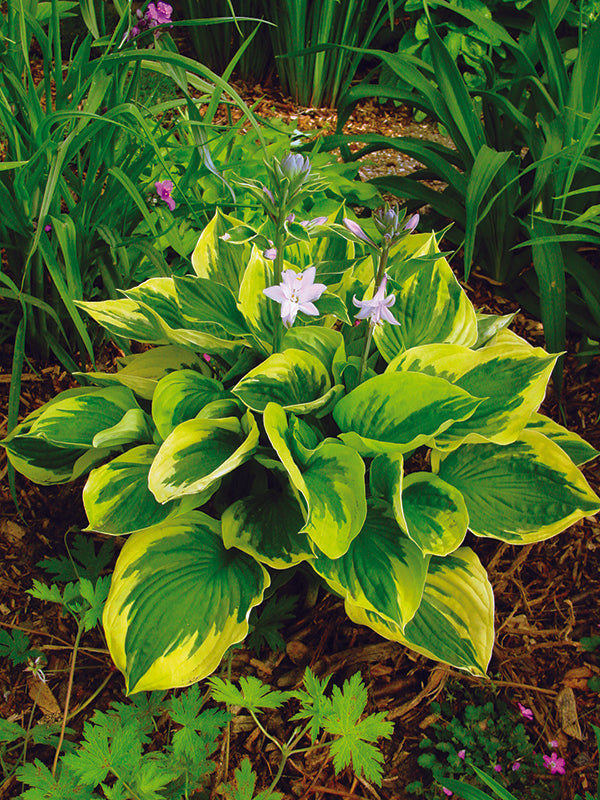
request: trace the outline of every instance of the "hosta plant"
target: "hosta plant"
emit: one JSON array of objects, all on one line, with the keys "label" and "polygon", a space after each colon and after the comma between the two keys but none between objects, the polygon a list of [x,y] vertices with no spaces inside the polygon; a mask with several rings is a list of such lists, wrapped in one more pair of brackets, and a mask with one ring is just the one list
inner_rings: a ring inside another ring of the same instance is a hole
[{"label": "hosta plant", "polygon": [[415,233],[416,217],[406,221],[390,208],[379,211],[363,228],[340,212],[306,221],[295,218],[294,209],[319,188],[307,159],[292,154],[269,166],[267,186],[246,180],[246,187],[265,207],[265,222],[258,230],[218,212],[197,241],[189,276],[152,278],[114,300],[79,304],[113,334],[154,346],[125,359],[116,374],[87,373],[95,385],[68,390],[25,418],[3,442],[13,467],[39,483],[61,483],[88,473],[82,496],[91,531],[129,537],[118,557],[103,618],[109,649],[131,692],[187,685],[214,671],[228,647],[246,637],[250,610],[261,603],[276,571],[310,569],[344,600],[349,618],[425,655],[480,675],[487,669],[494,638],[493,590],[475,550],[480,537],[521,544],[545,540],[600,508],[600,501],[577,467],[598,453],[581,439],[538,412],[556,358],[509,331],[510,318],[477,313],[438,250],[435,235]]}]

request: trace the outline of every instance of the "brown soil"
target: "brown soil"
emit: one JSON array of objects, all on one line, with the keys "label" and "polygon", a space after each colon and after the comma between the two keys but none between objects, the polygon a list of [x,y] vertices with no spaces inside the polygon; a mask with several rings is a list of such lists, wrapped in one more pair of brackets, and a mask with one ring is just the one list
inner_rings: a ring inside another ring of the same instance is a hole
[{"label": "brown soil", "polygon": [[[590,723],[600,725],[599,695],[588,687],[587,679],[600,675],[598,660],[581,649],[579,639],[599,632],[598,599],[600,595],[600,523],[587,518],[552,540],[520,548],[489,541],[476,542],[477,550],[489,572],[496,596],[496,643],[489,673],[503,698],[514,709],[518,702],[533,710],[532,737],[542,742],[555,738],[567,763],[567,774],[560,779],[560,798],[570,800],[594,786],[599,762]],[[346,771],[336,778],[330,756],[292,761],[278,788],[289,798],[408,798],[403,787],[423,775],[416,763],[418,745],[432,721],[429,704],[435,697],[443,697],[451,680],[468,688],[492,686],[420,657],[349,621],[339,600],[325,595],[314,607],[300,612],[296,623],[287,628],[285,653],[237,651],[233,663],[233,675],[253,674],[279,687],[296,686],[307,663],[318,675],[333,674],[337,683],[360,669],[369,691],[369,711],[386,711],[395,724],[393,739],[384,745],[386,760],[384,785],[377,789]],[[48,659],[45,695],[31,674],[0,658],[0,716],[26,725],[62,715],[75,630],[72,620],[59,614],[57,606],[39,602],[26,594],[34,579],[49,580],[37,563],[65,551],[65,538],[86,524],[80,497],[82,483],[58,487],[38,487],[17,475],[16,486],[22,517],[18,514],[10,495],[4,453],[0,461],[0,629],[24,631]],[[550,387],[544,411],[600,448],[599,408],[600,358],[585,363],[569,354],[561,403]],[[122,678],[113,668],[101,633],[96,629],[83,637],[69,708],[75,712],[69,724],[78,730],[95,707],[106,708],[111,701],[124,699]],[[221,763],[219,778],[230,777],[244,756],[249,756],[259,774],[259,786],[266,786],[272,771],[268,747],[258,729],[245,730],[241,720],[234,724],[228,777]],[[58,366],[41,364],[24,375],[20,413],[26,414],[69,385],[71,379]],[[297,109],[273,92],[265,101],[271,114],[297,116],[299,128],[335,126],[331,110]],[[385,113],[373,105],[361,111],[356,123],[368,130],[402,128],[410,121],[391,108]],[[503,313],[516,309],[495,296],[489,283],[474,274],[467,289],[477,308]],[[0,433],[5,432],[11,364],[9,351],[0,352]],[[543,342],[543,333],[538,322],[519,313],[513,327],[535,345]],[[11,777],[0,785],[0,797],[17,797],[22,788]],[[583,470],[596,492],[600,487],[600,466],[596,463]],[[272,716],[270,722],[288,736],[293,724]],[[28,759],[35,755],[51,765],[53,753],[29,750]],[[263,90],[245,86],[247,102]],[[85,701],[104,683],[102,691],[88,708]],[[109,348],[104,358],[110,364],[113,354]],[[567,720],[569,707],[576,719]],[[550,776],[539,776],[541,786]]]}]

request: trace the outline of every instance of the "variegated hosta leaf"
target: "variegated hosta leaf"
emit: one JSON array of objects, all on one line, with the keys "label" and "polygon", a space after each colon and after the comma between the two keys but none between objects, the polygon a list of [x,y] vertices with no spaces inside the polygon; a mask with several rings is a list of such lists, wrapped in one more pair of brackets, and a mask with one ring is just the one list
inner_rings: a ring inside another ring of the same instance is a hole
[{"label": "variegated hosta leaf", "polygon": [[570,431],[546,416],[538,413],[533,413],[526,426],[528,430],[535,430],[543,434],[552,441],[559,445],[576,465],[580,466],[595,458],[600,455],[600,451],[597,450],[576,433]]},{"label": "variegated hosta leaf", "polygon": [[443,558],[432,556],[421,603],[415,615],[402,632],[399,626],[388,619],[347,601],[345,605],[349,617],[359,624],[364,624],[386,638],[400,643],[432,659],[443,662],[477,675],[484,675],[491,657],[494,639],[494,602],[493,591],[484,568],[470,548],[464,547]]},{"label": "variegated hosta leaf", "polygon": [[236,418],[210,419],[197,418],[180,423],[162,444],[149,472],[149,487],[159,504],[182,496],[206,491],[218,480],[248,460],[258,445],[259,431],[253,416],[248,411],[241,420]]},{"label": "variegated hosta leaf", "polygon": [[[382,356],[389,362],[401,351],[423,344],[446,342],[470,347],[477,340],[477,323],[474,309],[445,259],[441,259],[432,265],[425,266],[398,287],[392,313],[400,325],[386,325],[376,326],[373,339]],[[394,284],[389,283],[390,290]]]},{"label": "variegated hosta leaf", "polygon": [[338,402],[332,414],[341,431],[340,438],[366,456],[395,451],[405,453],[431,441],[436,435],[445,430],[455,421],[466,419],[473,414],[482,401],[460,388],[443,379],[419,373],[405,372],[391,372],[368,379]]},{"label": "variegated hosta leaf", "polygon": [[307,534],[320,550],[329,558],[337,558],[348,550],[351,541],[357,536],[363,525],[366,513],[366,500],[364,482],[365,463],[354,450],[334,440],[322,441],[313,451],[302,448],[296,443],[288,425],[285,411],[274,403],[269,403],[264,414],[264,426],[272,445],[288,473],[293,486],[304,499],[307,507],[307,519],[300,532]]},{"label": "variegated hosta leaf", "polygon": [[114,535],[122,535],[145,529],[175,516],[192,507],[201,505],[209,499],[211,491],[202,496],[196,495],[188,499],[179,499],[162,504],[158,503],[148,488],[148,475],[150,467],[159,449],[158,445],[141,445],[131,449],[107,463],[91,471],[83,490],[83,501],[88,520],[88,530]]},{"label": "variegated hosta leaf", "polygon": [[237,296],[244,269],[248,260],[249,246],[233,245],[222,238],[228,231],[242,223],[238,220],[217,210],[213,218],[202,232],[191,257],[193,269],[198,276],[226,286]]},{"label": "variegated hosta leaf", "polygon": [[477,339],[472,349],[478,349],[489,343],[494,336],[509,325],[517,314],[515,313],[501,316],[494,314],[488,314],[476,312],[477,328]]},{"label": "variegated hosta leaf", "polygon": [[227,649],[244,638],[248,631],[248,616],[253,607],[260,604],[271,579],[264,567],[242,551],[224,548],[218,522],[199,512],[192,512],[130,536],[118,557],[103,615],[103,624],[112,658],[125,677],[128,695],[141,691],[160,690],[189,685],[210,674],[218,665]]},{"label": "variegated hosta leaf", "polygon": [[276,569],[284,569],[295,565],[313,556],[308,535],[303,531],[305,520],[297,499],[288,486],[282,485],[278,487],[271,486],[263,494],[252,494],[237,501],[227,508],[221,518],[223,541],[226,548],[235,547],[247,553],[260,562]]},{"label": "variegated hosta leaf", "polygon": [[514,440],[543,400],[547,384],[557,359],[540,348],[527,349],[506,344],[472,350],[458,345],[434,344],[414,348],[400,355],[389,364],[388,371],[413,371],[443,378],[473,395],[486,398],[469,418],[455,423],[436,437],[434,446],[442,450],[454,448],[462,442],[492,441],[503,445]]},{"label": "variegated hosta leaf", "polygon": [[188,322],[183,316],[178,300],[174,279],[169,277],[160,277],[150,279],[125,292],[128,299],[136,301],[146,313],[150,314],[168,342],[192,346],[208,353],[226,356],[236,350],[243,344],[242,340],[232,340],[223,328],[215,325]]},{"label": "variegated hosta leaf", "polygon": [[376,456],[372,461],[369,472],[369,483],[372,496],[383,499],[392,507],[396,521],[403,531],[407,531],[407,523],[404,515],[402,499],[404,472],[404,459],[402,454],[397,451]]},{"label": "variegated hosta leaf", "polygon": [[459,491],[431,473],[415,472],[403,477],[403,457],[397,453],[378,455],[372,462],[369,475],[371,492],[374,496],[382,498],[391,505],[397,523],[419,547],[424,554],[444,556],[456,550],[464,539],[468,525],[468,515],[464,501]]},{"label": "variegated hosta leaf", "polygon": [[429,560],[398,526],[390,506],[382,501],[370,499],[364,525],[359,535],[352,542],[347,552],[339,558],[331,559],[319,554],[312,563],[313,568],[328,584],[336,592],[352,604],[377,613],[390,620],[402,629],[415,614],[421,601]]},{"label": "variegated hosta leaf", "polygon": [[26,435],[20,436],[11,434],[10,440],[4,440],[1,444],[6,448],[9,460],[14,469],[22,474],[35,483],[43,485],[50,485],[66,483],[72,481],[85,474],[93,467],[105,459],[110,453],[110,449],[60,447],[43,439]]},{"label": "variegated hosta leaf", "polygon": [[301,350],[289,349],[284,352],[274,354],[249,372],[233,387],[232,392],[243,401],[245,405],[255,411],[263,412],[269,402],[274,402],[288,410],[301,414],[316,412],[327,403],[327,393],[331,388],[331,382],[326,369],[316,356]]},{"label": "variegated hosta leaf", "polygon": [[89,302],[83,301],[75,301],[76,305],[84,310],[99,324],[109,331],[112,335],[145,343],[168,344],[169,340],[155,315],[136,301],[128,298],[121,299]]},{"label": "variegated hosta leaf", "polygon": [[[343,335],[339,331],[329,328],[308,325],[303,327],[293,327],[288,329],[283,337],[282,346],[283,351],[290,349],[301,350],[309,353],[314,356],[324,365],[330,374],[334,375],[334,364],[342,366],[346,359]],[[340,377],[335,376],[337,383]]]},{"label": "variegated hosta leaf", "polygon": [[432,467],[442,479],[456,487],[464,498],[469,516],[469,527],[476,535],[497,538],[514,544],[540,541],[555,535],[585,516],[600,511],[600,500],[591,489],[582,474],[559,446],[537,431],[524,430],[515,442],[504,446],[488,443],[463,445],[442,459],[435,450],[432,455]]},{"label": "variegated hosta leaf", "polygon": [[46,404],[36,416],[28,431],[30,436],[41,438],[52,443],[68,447],[92,447],[98,434],[109,430],[122,421],[126,413],[133,409],[141,411],[131,390],[123,386],[115,386],[66,396],[65,393],[59,395],[54,402]]},{"label": "variegated hosta leaf", "polygon": [[181,346],[172,345],[153,348],[118,360],[123,366],[115,373],[94,372],[82,373],[73,373],[77,375],[84,375],[98,386],[104,386],[120,384],[128,387],[138,396],[148,400],[152,399],[158,381],[166,375],[181,369],[193,369],[209,376],[210,370],[205,360],[189,349]]},{"label": "variegated hosta leaf", "polygon": [[47,441],[40,437],[31,436],[30,431],[35,421],[52,406],[69,399],[84,395],[96,393],[97,389],[89,387],[79,387],[67,390],[34,411],[18,424],[0,444],[6,449],[9,461],[17,471],[36,483],[44,485],[51,485],[69,482],[86,473],[109,454],[109,450],[84,447],[61,446]]},{"label": "variegated hosta leaf", "polygon": [[161,437],[165,439],[178,424],[184,421],[192,419],[210,402],[224,398],[227,394],[221,383],[194,370],[182,369],[165,376],[158,384],[152,401],[152,416]]},{"label": "variegated hosta leaf", "polygon": [[265,258],[256,247],[253,247],[250,258],[243,275],[239,291],[239,307],[248,325],[267,352],[271,353],[273,333],[276,318],[280,316],[280,305],[267,297],[262,291],[275,283],[272,262]]},{"label": "variegated hosta leaf", "polygon": [[151,418],[141,408],[134,408],[127,411],[119,422],[107,429],[101,431],[93,437],[93,446],[97,448],[104,447],[112,449],[132,443],[150,443],[154,441],[155,427]]},{"label": "variegated hosta leaf", "polygon": [[205,324],[217,325],[224,329],[229,335],[236,337],[248,335],[249,330],[244,318],[237,305],[236,298],[228,287],[222,285],[211,279],[191,276],[174,278],[176,292],[179,306],[185,320],[193,326]]},{"label": "variegated hosta leaf", "polygon": [[445,556],[455,551],[462,543],[466,534],[469,520],[466,506],[463,497],[457,489],[431,473],[415,472],[405,477],[402,492],[402,507],[409,537],[419,546],[423,553],[438,556]]}]

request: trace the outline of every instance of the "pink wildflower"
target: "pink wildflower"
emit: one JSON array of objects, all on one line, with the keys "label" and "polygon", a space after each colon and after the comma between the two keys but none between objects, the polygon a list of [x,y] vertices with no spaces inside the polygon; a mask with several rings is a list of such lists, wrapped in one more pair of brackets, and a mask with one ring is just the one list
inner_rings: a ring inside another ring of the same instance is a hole
[{"label": "pink wildflower", "polygon": [[458,759],[464,760],[466,756],[466,750],[464,749],[462,749],[457,752]]},{"label": "pink wildflower", "polygon": [[543,755],[544,765],[546,769],[550,770],[551,774],[565,774],[565,759],[561,757],[558,757],[557,753],[553,752],[551,756]]},{"label": "pink wildflower", "polygon": [[443,786],[442,785],[442,790],[445,795],[449,797],[453,796],[453,792],[449,789]]},{"label": "pink wildflower", "polygon": [[524,706],[520,703],[518,703],[518,707],[520,712],[524,719],[531,721],[533,720],[533,712],[531,709]]}]

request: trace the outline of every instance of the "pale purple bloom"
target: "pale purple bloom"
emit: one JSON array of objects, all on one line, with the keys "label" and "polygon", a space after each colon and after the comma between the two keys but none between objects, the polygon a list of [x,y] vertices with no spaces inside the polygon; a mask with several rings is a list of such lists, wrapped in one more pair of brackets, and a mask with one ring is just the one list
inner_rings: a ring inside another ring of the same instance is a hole
[{"label": "pale purple bloom", "polygon": [[163,180],[165,181],[155,183],[155,188],[158,195],[168,206],[172,212],[176,208],[176,203],[171,196],[173,189],[173,182],[169,180]]},{"label": "pale purple bloom", "polygon": [[551,774],[565,774],[565,759],[561,757],[558,757],[557,753],[553,752],[551,756],[543,755],[544,765],[546,769],[550,770]]},{"label": "pale purple bloom", "polygon": [[416,228],[419,222],[420,218],[418,212],[410,217],[404,226],[404,230],[412,233]]},{"label": "pale purple bloom", "polygon": [[466,756],[466,750],[464,749],[462,749],[457,752],[458,759],[464,760]]},{"label": "pale purple bloom", "polygon": [[520,762],[517,761],[512,764],[512,768],[511,768],[513,772],[519,770],[521,765]]},{"label": "pale purple bloom", "polygon": [[299,311],[311,316],[318,316],[319,312],[313,302],[319,298],[327,288],[325,284],[314,284],[316,269],[313,265],[304,271],[298,273],[290,269],[282,271],[282,281],[279,285],[266,288],[262,292],[269,298],[281,304],[281,317],[286,328],[292,326]]},{"label": "pale purple bloom", "polygon": [[343,223],[347,230],[355,236],[360,239],[364,241],[370,245],[375,246],[375,244],[365,232],[359,224],[348,218],[344,218]]},{"label": "pale purple bloom", "polygon": [[370,325],[375,326],[381,324],[385,321],[395,325],[400,324],[393,316],[389,310],[390,307],[394,305],[396,298],[394,294],[385,296],[385,292],[388,275],[384,274],[376,293],[371,300],[357,300],[355,295],[352,300],[355,306],[360,308],[360,311],[354,316],[358,319],[364,319],[368,318]]},{"label": "pale purple bloom", "polygon": [[552,740],[548,742],[548,746],[553,749],[559,748],[558,747],[558,741],[554,740]]},{"label": "pale purple bloom", "polygon": [[160,0],[158,3],[150,2],[146,10],[145,16],[150,27],[155,27],[156,25],[170,23],[171,21],[171,15],[173,10],[171,5]]},{"label": "pale purple bloom", "polygon": [[277,249],[273,247],[268,249],[263,252],[263,255],[265,259],[273,261],[276,259],[277,255]]},{"label": "pale purple bloom", "polygon": [[205,353],[203,353],[202,358],[208,363],[212,362],[211,361],[211,357],[209,354]]},{"label": "pale purple bloom", "polygon": [[275,203],[275,199],[272,192],[266,187],[264,185],[262,188],[263,193],[264,193],[269,199],[273,204]]},{"label": "pale purple bloom", "polygon": [[453,796],[453,792],[449,789],[443,786],[442,785],[442,790],[445,795],[449,797]]},{"label": "pale purple bloom", "polygon": [[50,233],[52,229],[52,225],[49,223],[44,226],[44,230],[46,233]]},{"label": "pale purple bloom", "polygon": [[281,160],[280,165],[281,173],[291,181],[300,180],[307,178],[311,170],[311,166],[309,158],[298,154],[289,153]]},{"label": "pale purple bloom", "polygon": [[499,773],[502,772],[502,767],[500,764],[496,764],[493,768],[495,772]]},{"label": "pale purple bloom", "polygon": [[518,703],[518,707],[521,714],[524,719],[531,721],[533,720],[533,712],[531,709],[524,706],[520,703]]}]

